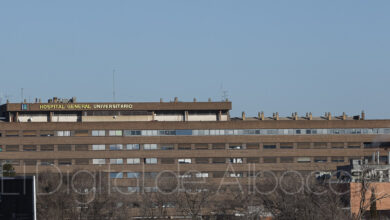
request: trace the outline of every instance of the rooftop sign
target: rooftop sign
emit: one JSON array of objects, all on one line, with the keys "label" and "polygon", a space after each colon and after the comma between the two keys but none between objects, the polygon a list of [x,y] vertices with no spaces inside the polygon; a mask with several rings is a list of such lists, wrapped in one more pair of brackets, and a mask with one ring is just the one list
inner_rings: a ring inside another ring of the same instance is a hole
[{"label": "rooftop sign", "polygon": [[125,103],[117,104],[73,104],[75,103],[69,104],[56,103],[54,104],[40,104],[39,107],[40,110],[107,110],[114,109],[129,110],[133,108],[133,104],[123,104]]}]

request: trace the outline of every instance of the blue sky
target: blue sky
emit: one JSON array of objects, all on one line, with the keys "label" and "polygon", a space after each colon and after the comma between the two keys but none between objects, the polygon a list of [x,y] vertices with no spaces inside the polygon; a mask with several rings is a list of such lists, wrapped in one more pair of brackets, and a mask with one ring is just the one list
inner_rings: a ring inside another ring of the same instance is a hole
[{"label": "blue sky", "polygon": [[364,108],[369,118],[390,118],[389,86],[390,76],[390,0],[365,1],[358,0],[344,1],[281,1],[177,0],[109,1],[105,0],[59,1],[1,1],[0,7],[0,96],[8,95],[12,101],[21,101],[20,89],[24,88],[25,99],[40,97],[44,100],[53,96],[68,98],[76,95],[79,101],[112,101],[112,71],[116,68],[116,101],[157,101],[161,98],[168,102],[176,96],[185,101],[192,101],[193,97],[205,101],[210,97],[214,100],[221,100],[223,90],[227,90],[229,98],[233,101],[233,116],[245,111],[251,116],[262,110],[268,115],[278,111],[282,115],[290,115],[292,111],[303,115],[309,111],[316,115],[329,111],[335,114],[359,114]]}]

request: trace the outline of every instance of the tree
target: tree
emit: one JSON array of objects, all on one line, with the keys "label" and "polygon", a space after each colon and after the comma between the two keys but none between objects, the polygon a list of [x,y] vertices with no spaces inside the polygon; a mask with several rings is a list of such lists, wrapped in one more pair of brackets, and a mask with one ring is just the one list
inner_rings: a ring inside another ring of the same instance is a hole
[{"label": "tree", "polygon": [[3,176],[6,177],[11,177],[15,176],[15,171],[13,166],[11,165],[13,164],[6,163],[4,164],[3,165]]}]

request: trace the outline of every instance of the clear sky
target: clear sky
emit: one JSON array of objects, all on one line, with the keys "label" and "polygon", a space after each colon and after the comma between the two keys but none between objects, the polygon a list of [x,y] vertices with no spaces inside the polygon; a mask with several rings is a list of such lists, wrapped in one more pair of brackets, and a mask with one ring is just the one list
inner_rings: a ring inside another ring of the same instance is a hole
[{"label": "clear sky", "polygon": [[177,96],[180,100],[191,101],[195,96],[200,101],[206,101],[210,97],[214,100],[221,100],[223,90],[227,90],[229,98],[233,101],[233,116],[238,116],[243,111],[254,116],[262,110],[268,115],[278,111],[282,115],[291,115],[291,111],[303,115],[311,110],[316,116],[328,111],[337,114],[358,114],[364,109],[369,118],[390,118],[389,86],[390,74],[390,0],[368,0],[306,0],[266,0],[243,1],[233,0],[164,0],[116,1],[112,0],[18,1],[0,1],[0,97],[9,96],[11,101],[21,102],[21,91],[24,87],[24,97],[33,100],[36,96],[45,100],[54,96],[66,98],[77,96],[79,101],[112,101],[112,71],[116,68],[116,101],[158,101],[162,97],[166,102]]}]

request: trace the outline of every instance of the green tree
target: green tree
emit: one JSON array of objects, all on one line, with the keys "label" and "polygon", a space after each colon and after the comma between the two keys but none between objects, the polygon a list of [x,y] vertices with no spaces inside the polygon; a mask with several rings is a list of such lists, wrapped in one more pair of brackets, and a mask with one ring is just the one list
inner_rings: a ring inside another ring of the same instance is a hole
[{"label": "green tree", "polygon": [[4,163],[6,164],[3,164],[3,176],[6,177],[10,177],[15,176],[15,171],[12,165],[8,163]]}]

